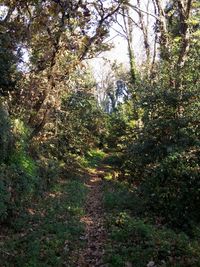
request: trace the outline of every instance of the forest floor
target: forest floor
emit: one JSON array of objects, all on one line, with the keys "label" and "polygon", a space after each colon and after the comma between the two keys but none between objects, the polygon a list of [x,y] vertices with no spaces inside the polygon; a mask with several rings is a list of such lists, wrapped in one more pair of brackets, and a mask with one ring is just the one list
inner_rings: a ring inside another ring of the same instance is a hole
[{"label": "forest floor", "polygon": [[80,238],[85,241],[85,245],[83,249],[79,251],[79,255],[78,260],[77,267],[104,267],[108,266],[105,262],[105,250],[107,239],[106,226],[106,222],[104,206],[104,195],[105,177],[112,171],[111,166],[104,164],[103,161],[106,155],[105,153],[99,150],[92,150],[84,160],[83,164],[86,168],[88,172],[88,177],[85,181],[85,185],[88,190],[88,192],[85,203],[85,212],[84,216],[80,220],[84,225],[85,230],[83,236]]},{"label": "forest floor", "polygon": [[103,178],[107,169],[100,163],[105,154],[100,151],[93,151],[87,159],[83,159],[82,167],[77,174],[68,174],[70,177],[59,179],[48,191],[34,199],[32,203],[27,204],[26,209],[20,210],[17,217],[2,227],[0,238],[0,267],[17,267],[19,266],[32,267],[63,266],[70,267],[95,267],[104,266],[104,250],[106,237],[103,202]]},{"label": "forest floor", "polygon": [[95,173],[91,175],[86,183],[86,185],[89,190],[88,196],[87,197],[85,206],[86,214],[81,218],[81,222],[85,223],[85,232],[82,239],[86,241],[85,247],[81,253],[79,258],[78,265],[79,267],[83,267],[94,266],[101,267],[105,266],[103,262],[104,247],[106,240],[106,235],[104,215],[103,204],[103,189],[102,170],[98,168]]},{"label": "forest floor", "polygon": [[68,174],[68,178],[59,179],[48,192],[37,198],[23,210],[20,214],[1,229],[0,242],[0,267],[157,267],[200,267],[200,233],[192,237],[179,230],[174,230],[167,226],[160,223],[159,217],[155,217],[150,211],[146,209],[144,201],[138,193],[136,188],[124,180],[119,180],[118,159],[117,153],[107,154],[99,150],[95,150],[88,153],[87,157],[78,159],[82,167],[82,171],[77,175]]}]

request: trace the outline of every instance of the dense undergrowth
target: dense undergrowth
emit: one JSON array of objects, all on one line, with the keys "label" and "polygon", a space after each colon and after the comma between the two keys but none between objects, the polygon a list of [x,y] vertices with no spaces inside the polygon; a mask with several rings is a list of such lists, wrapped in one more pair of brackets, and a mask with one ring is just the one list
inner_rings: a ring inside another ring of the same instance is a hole
[{"label": "dense undergrowth", "polygon": [[187,233],[182,230],[173,228],[168,225],[163,223],[162,218],[157,213],[157,218],[151,210],[147,208],[145,201],[139,193],[137,189],[128,185],[127,183],[123,183],[116,180],[106,181],[104,188],[104,204],[106,216],[106,225],[108,233],[108,239],[106,247],[106,252],[105,261],[110,266],[122,267],[123,266],[135,266],[139,267],[144,266],[156,266],[169,267],[174,266],[179,267],[200,266],[200,250],[199,235],[200,227],[196,227],[189,233]]},{"label": "dense undergrowth", "polygon": [[[3,153],[0,164],[0,174],[1,178],[0,183],[0,210],[1,232],[0,252],[1,256],[0,265],[5,267],[10,266],[76,266],[79,255],[79,251],[84,244],[80,237],[84,231],[84,227],[80,220],[84,213],[85,200],[87,193],[87,189],[84,183],[90,169],[96,167],[99,161],[105,154],[99,150],[90,150],[90,147],[94,146],[94,133],[87,137],[88,145],[84,144],[85,138],[78,136],[74,143],[70,143],[70,147],[63,141],[64,133],[46,141],[30,140],[30,128],[20,120],[13,118],[9,118],[4,112],[5,119],[2,123],[0,129],[3,133],[0,145]],[[91,127],[86,124],[82,126],[87,132],[87,127]],[[8,147],[6,140],[14,145]]]}]

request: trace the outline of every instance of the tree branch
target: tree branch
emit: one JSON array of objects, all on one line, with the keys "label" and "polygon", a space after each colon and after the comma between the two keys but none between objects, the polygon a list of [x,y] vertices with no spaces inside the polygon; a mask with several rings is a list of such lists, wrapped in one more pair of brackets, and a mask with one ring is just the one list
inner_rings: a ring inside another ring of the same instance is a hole
[{"label": "tree branch", "polygon": [[110,12],[105,16],[100,19],[98,23],[98,26],[97,26],[95,34],[90,38],[89,37],[87,44],[83,47],[85,48],[84,50],[79,57],[80,60],[83,60],[87,54],[89,50],[89,49],[94,42],[96,41],[99,36],[99,33],[101,28],[106,20],[111,17],[120,9],[121,5],[120,3],[112,12]]},{"label": "tree branch", "polygon": [[136,11],[136,12],[140,12],[144,13],[153,17],[157,20],[160,21],[160,18],[154,14],[144,10],[135,5],[129,4],[131,3],[126,3],[126,5],[130,7]]}]

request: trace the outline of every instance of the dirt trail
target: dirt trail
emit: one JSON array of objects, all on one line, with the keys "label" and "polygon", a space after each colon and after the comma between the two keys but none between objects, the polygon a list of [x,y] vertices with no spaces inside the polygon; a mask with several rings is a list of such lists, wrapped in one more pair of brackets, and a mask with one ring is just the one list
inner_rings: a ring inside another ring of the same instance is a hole
[{"label": "dirt trail", "polygon": [[86,183],[86,185],[89,189],[89,191],[86,203],[86,214],[81,220],[85,225],[86,228],[84,236],[82,237],[86,242],[85,248],[79,255],[78,267],[104,267],[107,265],[103,264],[104,246],[106,238],[106,233],[104,227],[104,217],[102,203],[102,190],[103,182],[101,178],[102,173],[98,169],[96,175],[91,175],[90,179]]}]

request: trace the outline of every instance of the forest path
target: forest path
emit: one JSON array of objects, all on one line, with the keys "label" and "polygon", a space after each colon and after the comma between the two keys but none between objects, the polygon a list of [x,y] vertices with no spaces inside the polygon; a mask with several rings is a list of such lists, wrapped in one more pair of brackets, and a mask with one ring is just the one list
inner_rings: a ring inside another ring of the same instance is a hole
[{"label": "forest path", "polygon": [[85,232],[81,239],[86,240],[85,248],[79,253],[78,267],[102,267],[107,266],[103,262],[104,249],[104,245],[106,240],[106,233],[104,225],[104,221],[103,200],[102,202],[103,194],[103,182],[102,177],[104,174],[104,170],[99,167],[95,170],[95,174],[91,174],[89,178],[85,184],[89,190],[89,192],[86,200],[85,209],[86,213],[84,217],[81,218],[81,222],[85,223]]}]

